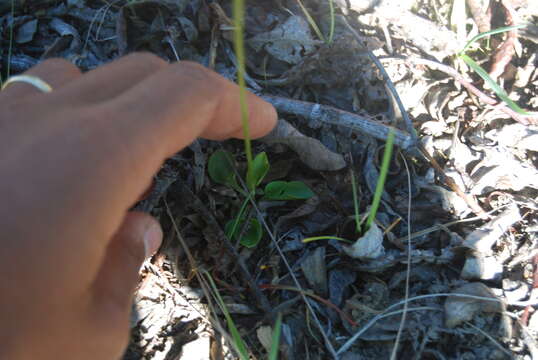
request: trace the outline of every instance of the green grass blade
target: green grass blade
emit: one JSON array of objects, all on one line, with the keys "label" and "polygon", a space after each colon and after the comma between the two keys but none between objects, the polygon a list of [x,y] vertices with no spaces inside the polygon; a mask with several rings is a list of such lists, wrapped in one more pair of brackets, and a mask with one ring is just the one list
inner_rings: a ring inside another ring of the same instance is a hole
[{"label": "green grass blade", "polygon": [[234,0],[233,3],[234,39],[234,47],[238,62],[238,82],[240,94],[240,99],[241,113],[243,132],[245,151],[247,159],[247,164],[248,168],[247,173],[247,178],[252,172],[252,165],[253,159],[252,155],[250,133],[249,129],[248,106],[246,101],[247,93],[245,79],[245,61],[244,38],[243,28],[244,10],[244,0]]},{"label": "green grass blade", "polygon": [[233,225],[229,233],[226,234],[230,240],[232,240],[234,235],[243,216],[247,205],[248,205],[250,199],[250,195],[245,198],[245,199],[236,217]]},{"label": "green grass blade", "polygon": [[350,168],[352,187],[352,191],[354,207],[354,217],[356,226],[356,230],[357,234],[361,234],[361,226],[359,210],[359,202],[357,192],[356,180],[353,169],[351,168]]},{"label": "green grass blade", "polygon": [[349,242],[347,243],[352,243],[354,242],[344,238],[333,236],[315,236],[317,237],[312,237],[306,238],[302,240],[303,243],[307,243],[320,240],[329,240],[333,239],[338,241]]},{"label": "green grass blade", "polygon": [[392,129],[389,132],[386,143],[382,162],[380,172],[373,199],[369,215],[367,219],[365,230],[367,231],[371,225],[374,221],[381,199],[387,174],[389,169],[393,148],[394,139],[395,135]]},{"label": "green grass blade", "polygon": [[330,29],[328,41],[329,44],[332,43],[334,37],[335,23],[335,14],[333,0],[327,0],[329,1],[330,19]]},{"label": "green grass blade", "polygon": [[508,96],[504,89],[497,84],[489,75],[485,70],[472,59],[467,55],[461,53],[460,58],[472,69],[488,84],[497,95],[500,98],[513,110],[518,113],[524,115],[533,115],[526,111],[521,108],[512,100]]},{"label": "green grass blade", "polygon": [[281,330],[282,322],[282,314],[278,313],[276,321],[274,327],[273,331],[272,336],[271,346],[268,358],[268,360],[277,360],[278,356],[279,347]]},{"label": "green grass blade", "polygon": [[481,33],[475,36],[470,40],[468,41],[460,53],[460,55],[464,54],[467,49],[475,42],[485,37],[486,37],[500,33],[522,28],[526,27],[525,23],[524,24],[516,25],[498,28],[487,32]]},{"label": "green grass blade", "polygon": [[239,356],[241,360],[249,360],[249,354],[246,346],[223,300],[219,293],[217,288],[212,278],[208,272],[203,272],[205,273],[213,291],[218,303],[220,308],[224,315],[233,340],[233,345]]},{"label": "green grass blade", "polygon": [[325,42],[327,42],[327,41],[321,32],[319,28],[314,20],[304,5],[301,0],[296,0],[298,4],[303,12],[308,22],[318,37],[320,39]]}]

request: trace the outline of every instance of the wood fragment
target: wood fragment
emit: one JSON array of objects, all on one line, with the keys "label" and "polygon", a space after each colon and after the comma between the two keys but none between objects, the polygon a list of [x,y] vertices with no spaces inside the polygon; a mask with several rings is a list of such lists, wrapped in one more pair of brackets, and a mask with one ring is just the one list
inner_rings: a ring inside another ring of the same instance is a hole
[{"label": "wood fragment", "polygon": [[318,121],[329,124],[346,127],[356,130],[380,140],[386,141],[388,134],[391,129],[395,132],[395,139],[394,144],[404,150],[409,150],[415,145],[410,135],[403,131],[387,125],[378,122],[369,118],[338,109],[332,106],[324,105],[275,96],[267,95],[263,95],[262,98],[274,105],[277,110],[284,113],[291,114],[305,118],[312,121]]}]

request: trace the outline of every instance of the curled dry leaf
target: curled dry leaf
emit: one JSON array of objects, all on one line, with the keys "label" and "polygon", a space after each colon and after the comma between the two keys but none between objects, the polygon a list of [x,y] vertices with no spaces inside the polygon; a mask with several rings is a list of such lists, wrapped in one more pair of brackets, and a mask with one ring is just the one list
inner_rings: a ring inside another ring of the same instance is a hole
[{"label": "curled dry leaf", "polygon": [[527,164],[513,155],[503,148],[499,147],[490,149],[483,161],[476,165],[471,174],[472,179],[476,182],[471,190],[471,194],[476,195],[480,195],[485,193],[492,189],[503,190],[519,191],[526,187],[538,189],[538,170],[531,164]]},{"label": "curled dry leaf", "polygon": [[379,228],[374,222],[364,236],[360,238],[352,245],[343,247],[344,252],[349,256],[361,260],[371,260],[376,259],[380,257],[384,254],[385,250],[382,243],[383,239],[383,235],[381,230]]},{"label": "curled dry leaf", "polygon": [[494,129],[485,134],[486,137],[497,142],[501,145],[508,147],[513,147],[522,150],[538,151],[538,126],[528,126],[518,123],[505,125],[499,129]]},{"label": "curled dry leaf", "polygon": [[288,146],[299,155],[299,157],[306,165],[315,170],[330,171],[334,171],[339,170],[345,167],[346,163],[342,155],[331,151],[322,144],[319,140],[305,136],[285,120],[279,120],[276,128],[268,135],[259,140],[269,144],[276,143],[280,143]]},{"label": "curled dry leaf", "polygon": [[516,205],[512,205],[492,220],[469,234],[465,239],[463,245],[474,249],[482,253],[488,253],[495,244],[508,229],[508,228],[521,219],[518,207]]},{"label": "curled dry leaf", "polygon": [[496,299],[496,297],[491,289],[482,283],[477,282],[475,283],[468,283],[452,291],[451,293],[458,294],[462,294],[485,298],[485,299],[472,298],[456,296],[449,296],[446,301],[444,306],[445,310],[445,322],[447,327],[452,328],[464,322],[470,320],[477,314],[481,312],[504,312],[505,306],[502,302],[488,299]]},{"label": "curled dry leaf", "polygon": [[269,353],[271,348],[272,338],[272,330],[270,326],[260,326],[256,331],[256,332],[258,339],[264,348],[267,353]]},{"label": "curled dry leaf", "polygon": [[475,254],[475,256],[469,256],[467,257],[463,268],[461,274],[461,278],[469,280],[499,280],[503,273],[503,267],[502,263],[497,260],[494,256],[483,256],[479,254]]}]

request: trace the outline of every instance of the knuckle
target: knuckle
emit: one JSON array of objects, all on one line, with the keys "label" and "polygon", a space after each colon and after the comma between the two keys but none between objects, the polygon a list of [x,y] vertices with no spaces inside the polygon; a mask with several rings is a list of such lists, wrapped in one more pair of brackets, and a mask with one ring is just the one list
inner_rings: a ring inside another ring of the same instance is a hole
[{"label": "knuckle", "polygon": [[210,89],[218,86],[220,82],[216,80],[215,74],[211,71],[202,65],[197,63],[188,61],[186,61],[175,64],[176,70],[180,76],[184,77],[188,77],[188,80],[194,82],[192,83],[201,85]]},{"label": "knuckle", "polygon": [[39,64],[37,68],[41,68],[46,70],[55,72],[58,71],[80,74],[81,72],[79,68],[67,60],[62,58],[51,58],[46,60]]},{"label": "knuckle", "polygon": [[125,58],[126,61],[131,61],[137,63],[142,64],[151,68],[158,68],[166,66],[167,62],[158,56],[148,52],[138,52],[127,55]]}]

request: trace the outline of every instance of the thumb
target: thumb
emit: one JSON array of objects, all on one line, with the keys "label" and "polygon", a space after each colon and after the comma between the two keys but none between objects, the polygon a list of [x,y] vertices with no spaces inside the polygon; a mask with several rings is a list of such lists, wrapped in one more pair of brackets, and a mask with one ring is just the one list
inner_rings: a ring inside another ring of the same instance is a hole
[{"label": "thumb", "polygon": [[122,224],[110,242],[107,249],[103,263],[99,271],[93,287],[95,297],[98,302],[105,301],[112,301],[117,305],[129,308],[133,292],[137,284],[139,269],[144,260],[158,250],[161,244],[163,235],[159,222],[149,215],[141,212],[128,212]]}]

